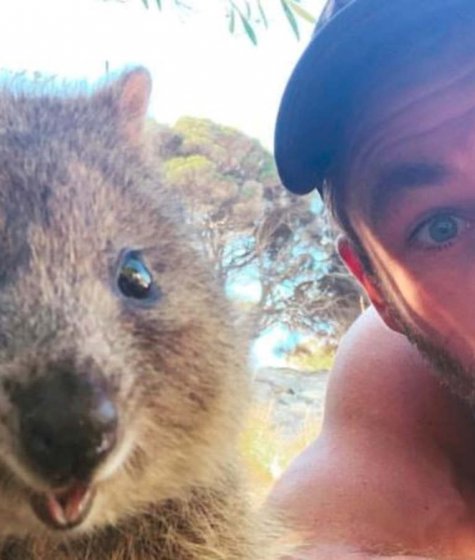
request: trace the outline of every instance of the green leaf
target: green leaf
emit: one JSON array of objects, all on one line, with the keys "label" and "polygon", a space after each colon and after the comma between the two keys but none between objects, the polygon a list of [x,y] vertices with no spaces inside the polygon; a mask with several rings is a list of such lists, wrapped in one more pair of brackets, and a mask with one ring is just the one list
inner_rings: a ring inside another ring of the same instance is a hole
[{"label": "green leaf", "polygon": [[251,6],[249,2],[247,1],[245,2],[246,8],[246,12],[245,17],[249,20],[251,17]]},{"label": "green leaf", "polygon": [[268,29],[268,21],[264,10],[261,3],[261,0],[258,0],[257,5],[258,3],[258,7],[262,21],[262,22],[266,29],[267,27]]},{"label": "green leaf", "polygon": [[156,3],[159,10],[162,10],[162,5],[161,0],[156,0]]},{"label": "green leaf", "polygon": [[146,9],[150,9],[149,8],[148,0],[142,0],[142,2],[144,5]]},{"label": "green leaf", "polygon": [[294,14],[293,14],[292,10],[287,2],[287,0],[281,0],[281,4],[285,14],[298,40],[299,38],[300,40],[300,35],[298,27],[298,24]]},{"label": "green leaf", "polygon": [[240,17],[245,31],[251,41],[254,45],[257,45],[257,38],[253,28],[249,22],[241,12],[239,12]]},{"label": "green leaf", "polygon": [[309,12],[304,9],[298,4],[297,4],[295,0],[288,0],[288,2],[292,8],[295,14],[299,15],[298,16],[312,24],[316,24],[316,18],[309,13]]},{"label": "green leaf", "polygon": [[229,16],[230,17],[229,26],[229,32],[233,34],[235,30],[235,11],[234,7],[232,7]]}]

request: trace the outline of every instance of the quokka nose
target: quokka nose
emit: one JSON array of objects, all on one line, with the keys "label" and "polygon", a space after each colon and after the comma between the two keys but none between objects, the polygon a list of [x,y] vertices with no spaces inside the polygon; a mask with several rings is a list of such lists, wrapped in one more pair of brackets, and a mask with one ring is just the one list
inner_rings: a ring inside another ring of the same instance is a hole
[{"label": "quokka nose", "polygon": [[27,459],[34,470],[53,485],[64,485],[71,481],[87,481],[94,470],[113,448],[116,442],[118,420],[117,409],[104,388],[94,382],[69,373],[60,372],[35,381],[27,388],[22,390],[17,400],[20,412],[20,439]]}]

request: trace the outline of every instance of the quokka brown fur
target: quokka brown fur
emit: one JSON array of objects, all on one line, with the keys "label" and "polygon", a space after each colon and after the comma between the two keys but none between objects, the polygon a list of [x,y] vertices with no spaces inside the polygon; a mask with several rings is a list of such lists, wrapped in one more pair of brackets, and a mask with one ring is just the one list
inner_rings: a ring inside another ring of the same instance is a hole
[{"label": "quokka brown fur", "polygon": [[67,89],[58,93],[4,87],[0,93],[0,560],[267,560],[276,556],[263,524],[249,509],[235,445],[248,397],[244,342],[232,325],[230,309],[208,266],[196,254],[166,192],[145,159],[143,131],[151,84],[147,71],[137,68],[89,93]]}]

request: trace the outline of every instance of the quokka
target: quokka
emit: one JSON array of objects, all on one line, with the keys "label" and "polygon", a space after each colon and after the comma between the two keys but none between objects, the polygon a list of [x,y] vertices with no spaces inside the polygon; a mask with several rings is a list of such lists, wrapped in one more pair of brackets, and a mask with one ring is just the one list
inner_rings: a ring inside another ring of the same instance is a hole
[{"label": "quokka", "polygon": [[196,254],[166,192],[145,158],[143,131],[151,85],[148,71],[137,67],[90,93],[65,90],[59,93],[4,87],[0,92],[0,560],[267,560],[275,557],[261,522],[248,506],[235,445],[248,395],[244,344],[231,323],[228,305],[207,264]]}]

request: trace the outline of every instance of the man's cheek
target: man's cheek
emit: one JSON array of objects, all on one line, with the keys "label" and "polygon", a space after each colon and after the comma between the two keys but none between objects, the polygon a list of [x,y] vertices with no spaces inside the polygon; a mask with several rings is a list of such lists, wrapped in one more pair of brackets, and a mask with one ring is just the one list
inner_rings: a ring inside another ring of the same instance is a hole
[{"label": "man's cheek", "polygon": [[442,349],[446,350],[463,363],[471,366],[475,360],[475,315],[474,311],[475,297],[475,282],[472,290],[468,290],[461,286],[458,290],[454,290],[452,284],[445,288],[436,282],[430,282],[397,269],[387,285],[388,296],[405,326],[409,329],[420,334]]}]

